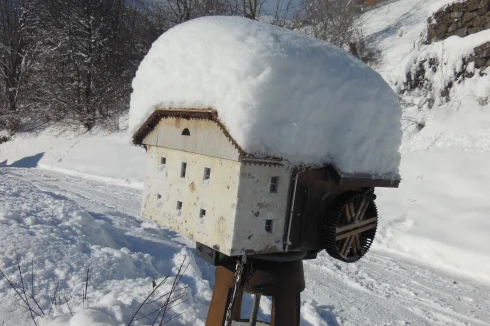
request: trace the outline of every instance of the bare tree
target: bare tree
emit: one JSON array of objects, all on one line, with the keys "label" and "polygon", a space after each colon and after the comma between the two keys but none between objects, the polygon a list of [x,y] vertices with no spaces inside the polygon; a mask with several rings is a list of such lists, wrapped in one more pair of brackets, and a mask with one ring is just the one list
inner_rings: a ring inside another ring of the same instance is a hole
[{"label": "bare tree", "polygon": [[99,123],[104,123],[114,118],[127,106],[130,84],[136,60],[129,45],[131,40],[126,34],[125,7],[122,0],[72,0],[68,2],[61,0],[46,0],[49,24],[48,28],[52,35],[47,41],[55,51],[44,57],[43,64],[44,68],[42,82],[38,97],[39,101],[49,108],[49,112],[57,120],[61,119],[73,123],[79,123],[89,130]]},{"label": "bare tree", "polygon": [[34,31],[36,24],[35,16],[32,14],[34,1],[24,0],[0,0],[0,81],[1,85],[0,98],[0,128],[5,128],[11,132],[15,132],[20,124],[20,118],[19,109],[26,97],[26,87],[29,75],[33,67],[34,59],[36,53],[37,45],[34,39]]},{"label": "bare tree", "polygon": [[138,7],[142,9],[147,17],[149,22],[154,25],[155,29],[161,34],[175,26],[191,19],[205,16],[218,15],[233,15],[233,6],[229,0],[139,0]]},{"label": "bare tree", "polygon": [[294,28],[294,20],[296,16],[294,10],[292,9],[296,9],[299,13],[301,5],[293,5],[292,0],[277,0],[274,12],[272,18],[269,22],[273,25],[289,28]]},{"label": "bare tree", "polygon": [[349,0],[302,0],[301,4],[302,6],[295,16],[294,23],[294,28],[308,34],[342,48],[366,63],[376,63],[380,55],[378,50],[373,43],[369,42],[363,31],[361,18],[362,8],[357,1]]},{"label": "bare tree", "polygon": [[360,11],[351,1],[335,0],[302,0],[303,9],[300,22],[304,30],[316,38],[324,40],[330,43],[347,50],[349,49],[349,44],[353,41],[360,26],[357,24]]}]

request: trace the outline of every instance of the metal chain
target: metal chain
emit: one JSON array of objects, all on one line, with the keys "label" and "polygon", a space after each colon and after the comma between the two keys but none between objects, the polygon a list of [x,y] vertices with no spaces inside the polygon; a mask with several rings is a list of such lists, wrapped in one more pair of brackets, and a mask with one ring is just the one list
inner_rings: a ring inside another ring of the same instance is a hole
[{"label": "metal chain", "polygon": [[244,282],[243,281],[243,274],[247,260],[246,255],[242,255],[241,259],[237,259],[236,269],[235,274],[235,279],[233,292],[227,309],[225,323],[226,326],[231,326],[232,318],[232,313],[238,293],[242,290]]}]

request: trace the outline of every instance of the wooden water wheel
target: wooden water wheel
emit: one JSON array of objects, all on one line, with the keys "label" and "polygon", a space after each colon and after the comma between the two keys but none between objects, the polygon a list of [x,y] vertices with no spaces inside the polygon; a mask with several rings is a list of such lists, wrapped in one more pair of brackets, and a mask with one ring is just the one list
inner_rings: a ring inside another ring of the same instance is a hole
[{"label": "wooden water wheel", "polygon": [[363,257],[369,249],[374,239],[377,226],[378,215],[376,206],[374,202],[374,195],[369,193],[347,193],[336,198],[326,218],[324,238],[325,247],[329,255],[342,261],[350,263],[358,260]]}]

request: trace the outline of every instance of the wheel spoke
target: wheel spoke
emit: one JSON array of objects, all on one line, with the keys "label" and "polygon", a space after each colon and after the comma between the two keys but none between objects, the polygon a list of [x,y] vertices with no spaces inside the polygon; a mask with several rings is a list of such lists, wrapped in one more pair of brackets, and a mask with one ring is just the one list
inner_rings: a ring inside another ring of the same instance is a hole
[{"label": "wheel spoke", "polygon": [[366,204],[363,208],[361,212],[358,220],[363,220],[364,218],[364,216],[368,208],[370,203],[368,202],[366,202]]},{"label": "wheel spoke", "polygon": [[354,205],[351,201],[348,205],[350,209],[350,214],[353,219],[355,216],[355,210]]},{"label": "wheel spoke", "polygon": [[341,253],[344,257],[347,257],[347,255],[351,247],[352,237],[350,237],[346,239],[342,248]]},{"label": "wheel spoke", "polygon": [[369,218],[360,222],[356,223],[352,223],[341,227],[336,229],[336,231],[337,235],[338,235],[346,231],[354,229],[377,221],[377,217],[372,217],[374,218]]},{"label": "wheel spoke", "polygon": [[347,216],[345,216],[348,223],[351,222],[351,215],[350,211],[349,206],[347,203],[345,206],[345,215]]},{"label": "wheel spoke", "polygon": [[356,233],[354,241],[356,249],[357,249],[356,251],[360,253],[361,253],[361,249],[360,236],[361,235],[357,234]]},{"label": "wheel spoke", "polygon": [[378,225],[377,224],[376,222],[372,223],[371,223],[363,227],[354,229],[354,230],[347,232],[341,234],[336,236],[336,241],[338,241],[342,239],[351,237],[374,228]]},{"label": "wheel spoke", "polygon": [[356,222],[362,218],[361,215],[364,209],[366,202],[366,198],[363,198],[361,202],[357,208],[356,214],[353,222]]}]

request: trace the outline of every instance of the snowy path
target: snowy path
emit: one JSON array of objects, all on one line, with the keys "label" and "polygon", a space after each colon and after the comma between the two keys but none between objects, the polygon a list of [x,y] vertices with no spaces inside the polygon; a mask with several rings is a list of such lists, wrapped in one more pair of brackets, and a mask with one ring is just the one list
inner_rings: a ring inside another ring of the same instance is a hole
[{"label": "snowy path", "polygon": [[[490,325],[490,287],[447,275],[387,256],[380,252],[373,251],[358,264],[350,265],[339,263],[322,254],[318,260],[304,263],[308,287],[303,294],[303,316],[302,325]],[[151,255],[154,262],[152,267],[160,266],[158,262],[170,259],[181,250],[182,244],[193,245],[184,239],[168,231],[150,228],[137,218],[139,214],[140,190],[97,182],[36,169],[24,169],[2,168],[0,174],[24,184],[28,184],[53,197],[74,202],[99,221],[105,221],[116,248],[127,247],[132,253],[141,252]],[[208,281],[211,288],[213,284],[213,268],[196,258],[196,265],[200,271],[194,274],[195,279],[185,281],[190,284],[195,298],[187,308],[194,311],[190,314],[200,325],[205,317],[209,296],[206,292]],[[5,320],[7,326],[15,322],[19,325],[30,324],[28,320],[20,321],[21,312],[20,307],[9,317],[9,309],[4,309],[0,303],[0,321]],[[146,277],[155,277],[155,271],[145,266]],[[186,320],[175,321],[175,325],[194,324]],[[116,286],[109,280],[103,280],[105,285]],[[267,304],[262,304],[263,313],[267,314]],[[101,291],[101,299],[108,293]],[[162,248],[167,248],[167,252],[162,252]]]}]

